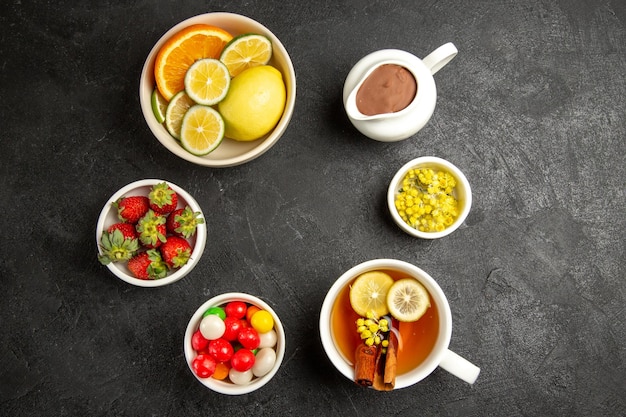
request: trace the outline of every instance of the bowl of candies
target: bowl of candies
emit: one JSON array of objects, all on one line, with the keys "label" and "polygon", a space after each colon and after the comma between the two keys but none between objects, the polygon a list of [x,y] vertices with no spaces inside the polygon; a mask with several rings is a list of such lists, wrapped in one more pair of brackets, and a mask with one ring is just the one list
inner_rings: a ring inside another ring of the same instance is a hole
[{"label": "bowl of candies", "polygon": [[104,206],[99,216],[96,227],[97,258],[105,266],[116,276],[127,283],[143,287],[156,287],[170,284],[179,280],[188,274],[200,260],[206,244],[207,231],[202,210],[194,198],[186,191],[174,183],[158,179],[144,179],[126,185],[110,197]]},{"label": "bowl of candies", "polygon": [[150,129],[159,142],[174,154],[193,163],[210,167],[226,167],[239,165],[255,159],[273,147],[284,133],[291,119],[295,105],[296,87],[295,71],[288,52],[278,38],[267,27],[252,19],[235,13],[217,12],[194,16],[174,26],[159,39],[148,55],[141,73],[139,94],[142,112]]},{"label": "bowl of candies", "polygon": [[189,321],[184,338],[184,347],[185,357],[190,370],[200,383],[212,390],[223,394],[234,395],[246,394],[261,388],[271,380],[280,367],[285,354],[285,333],[280,319],[269,305],[258,297],[243,293],[225,293],[212,298],[199,307]]},{"label": "bowl of candies", "polygon": [[388,189],[387,200],[390,213],[394,221],[404,232],[415,237],[426,239],[436,239],[449,235],[461,226],[469,214],[472,202],[472,194],[469,182],[461,170],[447,160],[432,156],[424,156],[410,161],[400,168],[391,181]]}]

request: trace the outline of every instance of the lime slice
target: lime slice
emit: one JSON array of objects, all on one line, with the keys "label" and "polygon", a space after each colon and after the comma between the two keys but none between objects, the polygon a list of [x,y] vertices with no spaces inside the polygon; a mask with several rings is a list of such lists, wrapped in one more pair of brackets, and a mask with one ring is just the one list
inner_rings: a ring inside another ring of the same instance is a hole
[{"label": "lime slice", "polygon": [[209,153],[219,146],[224,136],[225,127],[223,119],[217,111],[210,107],[202,105],[193,105],[186,113],[183,119],[181,129],[181,145],[188,151],[193,154],[201,156]]},{"label": "lime slice", "polygon": [[189,97],[197,103],[208,106],[216,104],[222,100],[227,94],[230,83],[230,75],[226,66],[220,61],[216,59],[209,58],[198,60],[191,65],[187,71],[184,80],[185,90]]},{"label": "lime slice", "polygon": [[174,96],[168,105],[165,114],[165,125],[169,133],[176,139],[180,140],[180,132],[183,118],[188,109],[195,104],[191,98],[183,91],[182,91],[174,95]]},{"label": "lime slice", "polygon": [[430,306],[430,300],[429,293],[423,285],[415,279],[410,278],[406,278],[394,282],[387,294],[387,304],[390,314],[399,321],[404,322],[411,322],[416,321],[423,316],[423,315]]},{"label": "lime slice", "polygon": [[371,271],[363,274],[356,278],[350,289],[350,302],[354,311],[361,316],[365,317],[369,312],[375,317],[381,317],[389,312],[387,305],[387,295],[389,288],[393,285],[394,281],[388,274],[378,271]]},{"label": "lime slice", "polygon": [[156,87],[155,87],[152,93],[151,98],[151,103],[152,109],[156,119],[159,123],[163,123],[165,120],[165,113],[168,105],[168,101],[163,97]]},{"label": "lime slice", "polygon": [[246,69],[251,67],[264,65],[268,64],[272,56],[272,46],[271,42],[267,37],[257,34],[245,34],[234,38],[225,46],[221,54],[220,59],[227,67],[232,77],[234,77]]}]

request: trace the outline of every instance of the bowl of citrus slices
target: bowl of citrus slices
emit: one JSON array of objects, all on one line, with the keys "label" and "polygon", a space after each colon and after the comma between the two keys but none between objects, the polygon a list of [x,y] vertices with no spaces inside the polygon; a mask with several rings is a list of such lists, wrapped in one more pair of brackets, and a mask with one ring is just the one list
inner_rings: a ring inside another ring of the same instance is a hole
[{"label": "bowl of citrus slices", "polygon": [[209,167],[226,167],[239,165],[251,161],[268,151],[283,135],[291,119],[295,103],[296,83],[294,67],[287,51],[278,38],[262,24],[248,17],[231,13],[217,12],[194,16],[174,26],[161,37],[149,53],[142,70],[139,95],[142,112],[149,128],[162,145],[176,155],[190,162]]}]

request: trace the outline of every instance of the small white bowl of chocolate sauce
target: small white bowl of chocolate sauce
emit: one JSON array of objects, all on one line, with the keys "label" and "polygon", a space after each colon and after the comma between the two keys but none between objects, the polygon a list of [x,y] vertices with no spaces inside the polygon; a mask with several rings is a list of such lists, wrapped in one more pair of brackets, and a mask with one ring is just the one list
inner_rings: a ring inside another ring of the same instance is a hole
[{"label": "small white bowl of chocolate sauce", "polygon": [[431,117],[435,108],[437,97],[436,87],[433,75],[454,58],[458,52],[453,43],[447,43],[438,48],[423,59],[403,50],[387,49],[376,51],[359,60],[349,73],[344,84],[343,99],[345,110],[352,124],[363,134],[372,139],[385,142],[392,142],[407,139],[424,127]]}]

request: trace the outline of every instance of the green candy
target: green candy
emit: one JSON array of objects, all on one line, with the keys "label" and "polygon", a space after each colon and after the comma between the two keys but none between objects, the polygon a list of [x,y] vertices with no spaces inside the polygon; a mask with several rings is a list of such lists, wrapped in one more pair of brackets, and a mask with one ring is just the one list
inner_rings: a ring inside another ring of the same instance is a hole
[{"label": "green candy", "polygon": [[203,317],[205,317],[209,315],[215,315],[219,316],[222,320],[224,320],[226,316],[226,314],[223,308],[219,307],[212,307],[210,308],[204,312]]}]

